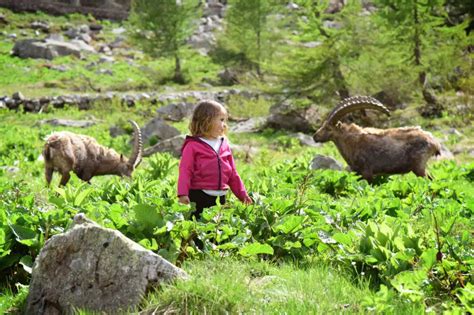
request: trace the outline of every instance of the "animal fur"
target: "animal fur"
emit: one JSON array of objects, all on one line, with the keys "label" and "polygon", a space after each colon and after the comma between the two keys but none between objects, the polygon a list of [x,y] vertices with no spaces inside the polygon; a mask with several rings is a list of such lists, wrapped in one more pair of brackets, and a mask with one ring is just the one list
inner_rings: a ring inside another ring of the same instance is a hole
[{"label": "animal fur", "polygon": [[375,175],[390,174],[403,174],[411,171],[420,176],[426,176],[426,163],[432,156],[440,154],[440,145],[431,134],[418,127],[409,127],[386,129],[364,128],[354,124],[345,124],[338,120],[345,115],[355,110],[362,109],[374,109],[389,114],[388,109],[375,99],[370,97],[358,96],[345,99],[330,113],[317,132],[312,137],[317,142],[323,142],[332,141],[351,169],[370,182]]},{"label": "animal fur", "polygon": [[142,154],[142,143],[140,130],[136,122],[130,121],[134,129],[134,143],[132,153],[129,160],[114,150],[101,145],[92,137],[65,131],[53,133],[47,139],[42,153],[45,163],[45,177],[48,185],[51,183],[53,172],[57,170],[61,175],[60,185],[66,185],[70,178],[70,171],[74,173],[81,179],[88,182],[94,176],[111,174],[109,175],[130,176],[141,160]]}]

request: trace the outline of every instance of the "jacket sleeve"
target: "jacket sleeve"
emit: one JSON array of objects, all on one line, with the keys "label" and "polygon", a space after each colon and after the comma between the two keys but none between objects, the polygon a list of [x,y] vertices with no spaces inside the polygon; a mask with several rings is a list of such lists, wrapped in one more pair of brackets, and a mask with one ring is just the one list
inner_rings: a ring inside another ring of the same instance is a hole
[{"label": "jacket sleeve", "polygon": [[232,154],[229,156],[229,160],[232,167],[232,174],[229,180],[229,186],[232,191],[237,198],[241,201],[244,202],[250,198],[242,181],[236,169],[235,163]]},{"label": "jacket sleeve", "polygon": [[177,192],[178,196],[189,196],[189,191],[191,180],[191,178],[194,166],[194,150],[192,144],[187,144],[182,151],[182,155],[179,166],[178,186],[178,190]]}]

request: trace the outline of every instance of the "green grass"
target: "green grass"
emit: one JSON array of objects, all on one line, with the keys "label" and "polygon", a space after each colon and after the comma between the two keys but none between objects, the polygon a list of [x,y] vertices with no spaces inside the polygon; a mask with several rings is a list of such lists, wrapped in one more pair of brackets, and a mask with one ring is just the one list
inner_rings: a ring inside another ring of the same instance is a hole
[{"label": "green grass", "polygon": [[[244,313],[257,314],[316,314],[333,313],[366,314],[371,305],[371,301],[375,299],[375,295],[364,282],[356,284],[343,276],[336,270],[316,262],[301,266],[288,263],[277,265],[266,262],[260,262],[248,260],[238,260],[230,258],[218,259],[188,261],[183,267],[191,277],[188,281],[179,281],[175,284],[163,286],[161,290],[149,295],[143,307],[148,314],[157,311],[158,313],[167,312],[182,314],[221,314],[225,313],[238,314]],[[416,306],[403,305],[395,299],[387,301],[387,309],[392,308],[396,314],[421,313],[422,309]]]},{"label": "green grass", "polygon": [[[15,41],[7,35],[17,33],[17,40],[29,38],[44,38],[45,34],[35,35],[33,30],[29,26],[32,21],[47,21],[54,32],[61,32],[61,26],[77,27],[82,24],[97,23],[104,26],[99,36],[99,40],[93,41],[92,46],[104,43],[111,43],[117,36],[112,31],[116,28],[123,27],[122,23],[107,21],[97,21],[91,17],[75,14],[59,17],[49,16],[41,13],[37,14],[26,13],[22,14],[16,14],[6,9],[0,9],[0,13],[4,14],[9,24],[1,30],[5,33],[0,36],[0,71],[2,75],[0,79],[0,95],[9,95],[20,90],[26,97],[35,97],[68,94],[95,93],[95,90],[127,92],[142,91],[155,91],[163,89],[163,84],[167,84],[168,88],[178,90],[203,89],[202,82],[217,82],[217,74],[221,67],[212,62],[210,58],[186,48],[182,50],[182,68],[187,81],[186,85],[177,85],[170,81],[174,70],[174,58],[151,58],[132,48],[125,34],[124,47],[115,51],[113,57],[115,61],[111,63],[98,63],[101,54],[90,54],[84,53],[80,59],[72,56],[60,57],[50,61],[42,59],[23,59],[9,55]],[[50,68],[60,66],[68,69],[63,72]],[[112,74],[100,73],[104,70],[112,71]]]},{"label": "green grass", "polygon": [[[257,314],[365,314],[377,311],[382,311],[392,314],[422,314],[424,309],[421,305],[406,303],[392,294],[383,295],[374,293],[369,287],[368,281],[361,280],[357,283],[345,277],[343,273],[318,261],[308,262],[300,266],[293,263],[275,264],[263,261],[244,260],[228,257],[222,259],[209,257],[205,259],[186,261],[182,268],[190,275],[188,279],[162,285],[149,293],[140,306],[140,314],[170,314],[240,314],[244,313]],[[19,294],[13,294],[10,290],[0,296],[0,313],[17,313],[26,301],[27,287],[23,286]],[[76,314],[100,314],[84,310],[76,310]],[[126,313],[137,313],[136,309]]]},{"label": "green grass", "polygon": [[13,293],[13,288],[2,288],[2,291],[0,291],[0,314],[20,314],[21,312],[20,310],[24,307],[28,293],[28,286],[18,284]]}]

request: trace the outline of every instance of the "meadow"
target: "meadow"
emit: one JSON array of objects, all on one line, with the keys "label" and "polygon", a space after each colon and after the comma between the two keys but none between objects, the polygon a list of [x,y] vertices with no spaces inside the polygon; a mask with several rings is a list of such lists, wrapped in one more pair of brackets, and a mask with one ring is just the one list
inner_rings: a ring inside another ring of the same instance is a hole
[{"label": "meadow", "polygon": [[[41,114],[2,112],[0,159],[3,166],[0,171],[1,217],[1,265],[3,293],[0,304],[5,312],[20,306],[25,297],[33,261],[48,238],[67,229],[74,215],[81,212],[101,225],[118,230],[133,240],[196,275],[191,282],[168,286],[148,297],[144,309],[167,309],[204,311],[266,312],[270,310],[292,313],[314,309],[365,313],[369,310],[402,313],[409,309],[415,312],[469,309],[472,302],[472,281],[473,253],[472,234],[474,203],[474,162],[437,161],[428,165],[433,181],[410,174],[381,178],[372,186],[351,172],[326,170],[309,170],[308,165],[314,155],[323,151],[337,155],[331,144],[321,149],[302,147],[289,136],[269,130],[259,135],[229,136],[233,143],[262,143],[260,152],[248,163],[237,154],[238,169],[256,203],[247,207],[232,197],[228,203],[205,211],[202,221],[190,220],[191,208],[177,203],[176,188],[178,159],[168,154],[156,154],[144,160],[131,179],[108,176],[93,178],[91,185],[81,182],[75,175],[66,187],[58,187],[58,174],[50,188],[46,188],[40,156],[43,140],[54,128],[38,121],[52,117],[82,118],[92,113],[66,109]],[[92,135],[102,143],[125,153],[129,152],[128,135],[111,138],[106,127],[120,115],[113,116],[86,130],[71,130]],[[195,233],[205,245],[201,252],[189,239]],[[326,283],[319,288],[310,288],[317,283]],[[253,283],[260,280],[265,282],[252,287]],[[226,301],[216,300],[216,294]],[[285,292],[291,292],[289,300]]]},{"label": "meadow", "polygon": [[[92,136],[100,143],[128,156],[130,152],[130,128],[126,134],[112,137],[108,129],[113,126],[127,126],[127,119],[133,119],[142,126],[152,119],[156,109],[163,105],[143,102],[128,107],[117,99],[94,103],[90,110],[82,111],[73,106],[58,108],[49,107],[39,114],[0,108],[0,313],[20,314],[25,304],[34,261],[47,239],[70,228],[74,214],[83,213],[102,226],[118,230],[129,238],[184,269],[192,279],[165,284],[148,293],[142,304],[129,312],[144,314],[167,313],[240,313],[301,314],[307,313],[390,314],[457,314],[474,313],[474,159],[469,150],[463,150],[452,159],[429,161],[428,170],[433,179],[417,177],[413,174],[382,176],[370,184],[351,171],[310,170],[309,163],[316,154],[328,155],[345,164],[332,142],[316,147],[303,146],[291,132],[266,128],[259,132],[227,135],[232,144],[250,146],[259,150],[255,153],[235,152],[237,168],[255,203],[246,206],[230,195],[227,203],[205,210],[200,221],[191,219],[192,208],[178,203],[176,189],[179,159],[167,153],[158,153],[144,159],[131,179],[112,176],[94,177],[88,185],[73,175],[67,186],[59,187],[59,176],[55,174],[52,185],[47,188],[44,176],[44,165],[41,155],[45,137],[54,131],[67,130]],[[221,69],[212,60],[186,48],[183,58],[190,78],[186,86],[163,80],[174,70],[170,58],[153,58],[136,53],[135,65],[128,64],[123,55],[118,54],[114,63],[107,65],[114,75],[98,74],[95,54],[84,58],[62,57],[45,64],[44,60],[22,59],[9,55],[14,41],[6,35],[37,19],[46,19],[57,29],[63,24],[79,25],[94,19],[84,16],[51,17],[44,14],[17,14],[1,9],[11,22],[0,36],[0,96],[20,91],[27,97],[84,93],[91,92],[90,83],[104,91],[132,92],[153,90],[159,92],[207,89],[203,82]],[[388,123],[392,126],[419,125],[432,132],[450,150],[472,147],[474,135],[472,101],[469,86],[472,75],[464,82],[465,93],[445,92],[439,95],[446,107],[439,118],[421,118],[417,111],[421,101],[419,97],[409,102],[407,108],[396,110]],[[272,99],[250,100],[237,98],[226,104],[231,112],[238,117],[268,116]],[[53,118],[95,121],[89,128],[56,127],[44,122]],[[104,20],[103,39],[113,39],[112,30],[123,25]],[[244,80],[239,88],[262,88],[267,92],[272,89],[262,87],[265,83]],[[188,120],[171,123],[183,133],[187,133]],[[66,65],[69,70],[62,73],[51,69],[51,65]],[[201,251],[191,240],[195,234],[204,245]],[[467,111],[461,113],[456,104],[466,104]],[[75,310],[79,314],[94,314],[86,310]],[[33,34],[25,28],[25,37]]]}]

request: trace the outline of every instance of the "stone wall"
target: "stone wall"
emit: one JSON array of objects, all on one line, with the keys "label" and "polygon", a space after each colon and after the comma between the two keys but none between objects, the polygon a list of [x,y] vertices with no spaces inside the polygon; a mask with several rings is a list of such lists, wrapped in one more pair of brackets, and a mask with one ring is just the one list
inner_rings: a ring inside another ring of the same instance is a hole
[{"label": "stone wall", "polygon": [[122,20],[127,18],[131,0],[0,0],[0,7],[5,7],[17,12],[30,11],[28,12],[39,11],[43,11],[52,14],[60,15],[65,14],[75,13],[90,14],[101,19]]}]

